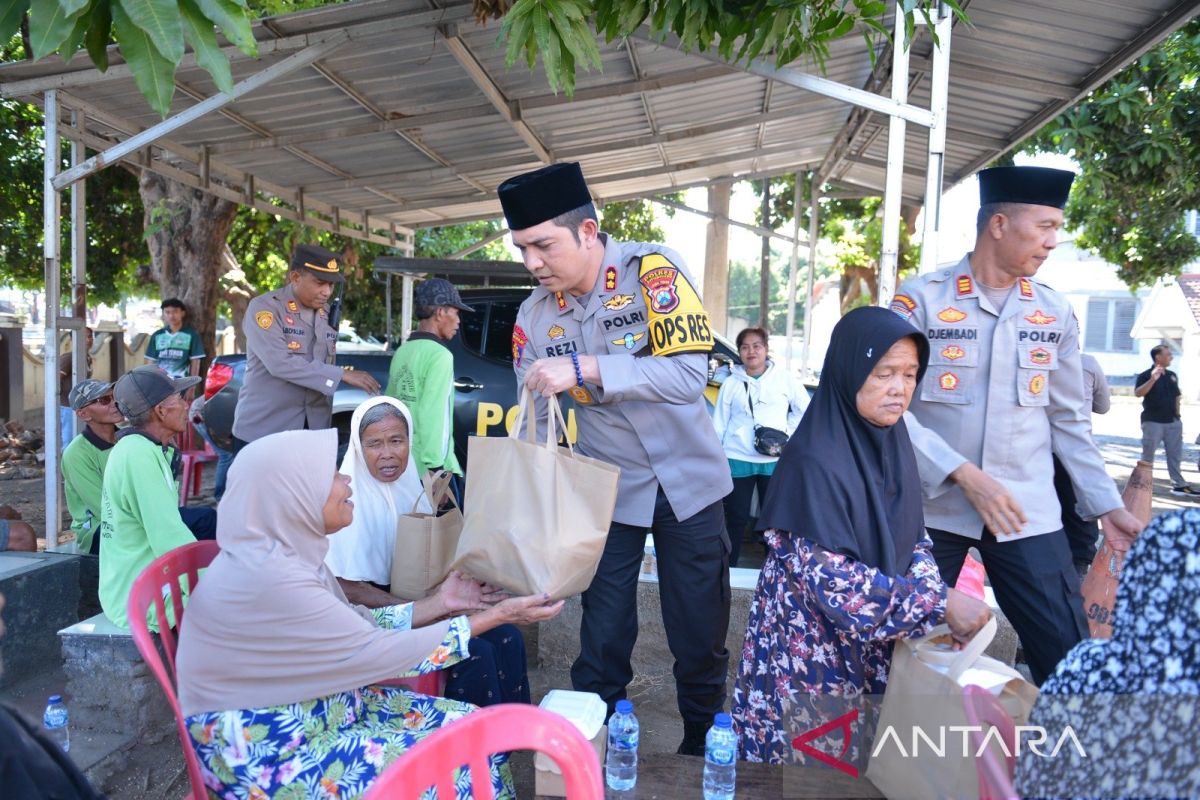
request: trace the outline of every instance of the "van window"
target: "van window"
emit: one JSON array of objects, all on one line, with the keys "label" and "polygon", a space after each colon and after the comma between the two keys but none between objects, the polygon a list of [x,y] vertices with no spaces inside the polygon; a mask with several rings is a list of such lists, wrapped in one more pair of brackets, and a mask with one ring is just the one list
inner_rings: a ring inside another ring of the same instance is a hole
[{"label": "van window", "polygon": [[487,328],[484,355],[489,358],[508,362],[512,361],[512,332],[520,305],[520,301],[492,302],[487,318]]},{"label": "van window", "polygon": [[459,334],[465,347],[470,351],[477,354],[482,353],[483,343],[483,334],[487,316],[488,306],[482,303],[474,303],[475,312],[471,313],[460,312],[460,321]]}]

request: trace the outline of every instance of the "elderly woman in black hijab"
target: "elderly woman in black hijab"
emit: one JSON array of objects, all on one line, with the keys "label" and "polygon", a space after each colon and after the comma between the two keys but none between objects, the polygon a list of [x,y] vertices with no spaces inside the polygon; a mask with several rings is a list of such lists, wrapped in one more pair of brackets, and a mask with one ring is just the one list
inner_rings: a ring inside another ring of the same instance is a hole
[{"label": "elderly woman in black hijab", "polygon": [[920,636],[945,621],[957,639],[966,641],[991,616],[986,604],[946,586],[941,580],[924,526],[917,464],[902,417],[929,361],[927,338],[889,310],[870,307],[851,310],[834,329],[818,389],[800,425],[783,452],[758,520],[770,548],[752,604],[732,708],[744,760],[786,764],[803,760],[791,741],[828,717],[814,710],[885,690],[893,640]]}]

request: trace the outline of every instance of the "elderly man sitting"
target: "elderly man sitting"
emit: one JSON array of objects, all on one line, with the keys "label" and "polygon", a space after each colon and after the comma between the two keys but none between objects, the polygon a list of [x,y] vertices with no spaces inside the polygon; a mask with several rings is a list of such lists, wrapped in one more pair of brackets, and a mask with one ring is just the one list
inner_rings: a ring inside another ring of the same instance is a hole
[{"label": "elderly man sitting", "polygon": [[[188,405],[181,395],[201,381],[198,377],[172,379],[153,365],[136,368],[120,378],[113,388],[117,407],[131,425],[119,433],[104,470],[100,530],[99,598],[105,614],[117,627],[128,628],[126,606],[133,581],[150,562],[174,548],[204,538],[215,538],[215,511],[211,509],[179,509],[175,467],[179,452],[168,444],[172,437],[186,430]],[[180,512],[190,515],[190,526]]]}]

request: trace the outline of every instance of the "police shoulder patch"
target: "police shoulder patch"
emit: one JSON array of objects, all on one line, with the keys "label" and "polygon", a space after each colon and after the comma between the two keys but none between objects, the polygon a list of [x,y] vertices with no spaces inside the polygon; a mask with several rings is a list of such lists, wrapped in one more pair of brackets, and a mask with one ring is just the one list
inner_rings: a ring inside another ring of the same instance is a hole
[{"label": "police shoulder patch", "polygon": [[697,294],[688,280],[666,256],[660,253],[650,253],[640,257],[639,280],[647,307],[651,350],[652,354],[658,356],[692,352],[707,352],[712,349],[713,339],[707,314]]},{"label": "police shoulder patch", "polygon": [[519,325],[514,325],[512,336],[512,356],[514,365],[519,366],[522,360],[524,349],[528,341],[527,335]]},{"label": "police shoulder patch", "polygon": [[270,328],[274,320],[274,316],[272,312],[268,311],[260,311],[255,314],[255,322],[260,328],[265,330]]},{"label": "police shoulder patch", "polygon": [[907,321],[912,317],[917,305],[907,294],[896,294],[890,304],[889,309]]}]

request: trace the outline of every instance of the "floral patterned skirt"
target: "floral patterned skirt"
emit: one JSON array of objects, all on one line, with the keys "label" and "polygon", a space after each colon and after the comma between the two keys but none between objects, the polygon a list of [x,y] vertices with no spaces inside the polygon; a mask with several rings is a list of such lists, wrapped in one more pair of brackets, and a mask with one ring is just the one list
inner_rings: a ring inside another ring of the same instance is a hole
[{"label": "floral patterned skirt", "polygon": [[[332,798],[343,800],[362,796],[388,765],[429,734],[475,709],[459,701],[416,694],[401,688],[372,686],[301,703],[265,708],[195,714],[187,719],[189,734],[197,754],[210,798],[233,800]],[[496,755],[491,757],[491,782],[497,798],[516,798],[506,756]],[[456,776],[456,800],[466,800],[472,796],[469,775],[461,769]],[[425,797],[437,796],[431,788]]]}]

